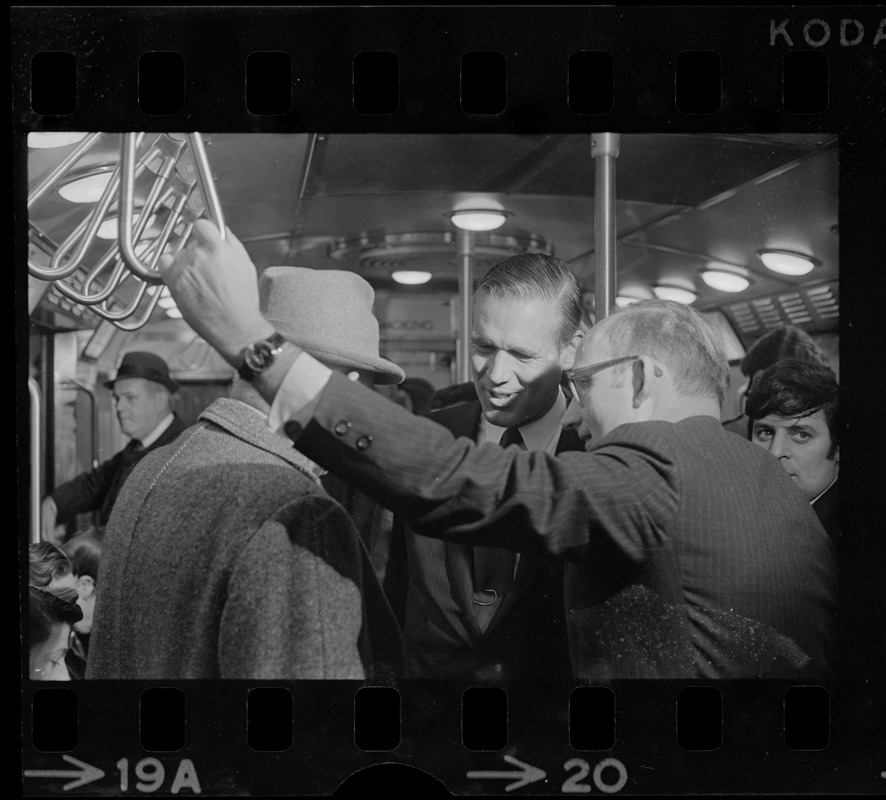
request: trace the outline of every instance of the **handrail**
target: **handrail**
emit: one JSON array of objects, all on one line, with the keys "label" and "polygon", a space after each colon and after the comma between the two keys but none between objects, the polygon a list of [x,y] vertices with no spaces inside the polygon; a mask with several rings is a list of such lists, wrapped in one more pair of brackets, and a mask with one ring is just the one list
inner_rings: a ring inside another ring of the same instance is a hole
[{"label": "handrail", "polygon": [[620,135],[613,133],[597,133],[592,138],[592,155],[595,160],[595,192],[594,196],[595,216],[595,230],[594,239],[596,254],[595,289],[595,307],[596,321],[600,322],[612,312],[615,301],[615,296],[617,269],[616,208],[616,161],[619,154]]},{"label": "handrail", "polygon": [[[160,291],[147,291],[147,287],[162,285],[157,263],[164,252],[178,253],[185,245],[197,219],[206,214],[216,225],[223,239],[227,235],[224,219],[201,134],[158,134],[142,155],[137,154],[146,133],[121,133],[117,164],[93,168],[113,172],[100,199],[54,251],[48,269],[28,260],[30,274],[39,279],[54,282],[60,293],[73,302],[90,307],[94,313],[124,330],[133,330],[147,323],[159,300]],[[46,176],[28,197],[29,212],[48,191],[70,176],[72,168],[103,134],[94,133],[88,135]],[[96,243],[101,224],[116,215],[118,229],[116,241],[90,266],[85,263],[87,255]],[[135,202],[136,180],[147,170],[155,174],[145,201],[138,209]],[[160,235],[148,242],[140,241],[151,219],[162,214],[164,218]],[[141,283],[128,300],[119,298],[119,290],[129,277]],[[199,186],[202,204],[197,199],[193,189]]]},{"label": "handrail", "polygon": [[41,504],[42,476],[40,460],[43,452],[42,441],[41,398],[39,385],[34,378],[29,377],[28,384],[30,403],[30,493],[29,501],[30,511],[30,541],[35,544],[40,542],[42,537],[42,517]]},{"label": "handrail", "polygon": [[95,469],[99,466],[98,455],[98,421],[97,404],[95,392],[87,385],[79,381],[71,379],[60,381],[60,386],[66,388],[70,388],[84,392],[90,400],[90,414],[91,430],[90,445],[91,449],[90,458],[91,469]]}]

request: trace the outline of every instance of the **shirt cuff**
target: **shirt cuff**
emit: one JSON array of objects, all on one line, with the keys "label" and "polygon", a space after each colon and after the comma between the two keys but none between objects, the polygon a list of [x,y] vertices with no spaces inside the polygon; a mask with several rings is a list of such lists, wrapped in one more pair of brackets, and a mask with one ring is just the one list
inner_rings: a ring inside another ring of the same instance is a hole
[{"label": "shirt cuff", "polygon": [[322,391],[332,375],[332,371],[303,350],[296,358],[287,372],[275,396],[268,415],[268,426],[275,432],[284,436],[283,425],[289,421],[296,421],[304,427],[310,422]]}]

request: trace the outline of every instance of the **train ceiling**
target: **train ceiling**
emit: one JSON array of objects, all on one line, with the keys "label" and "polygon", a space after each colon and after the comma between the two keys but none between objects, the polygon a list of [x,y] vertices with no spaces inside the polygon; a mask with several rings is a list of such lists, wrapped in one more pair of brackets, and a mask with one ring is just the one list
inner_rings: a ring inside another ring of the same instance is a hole
[{"label": "train ceiling", "polygon": [[[435,277],[415,292],[457,291],[457,259],[453,226],[447,214],[459,202],[478,198],[498,201],[511,215],[495,234],[477,235],[477,272],[510,253],[525,249],[547,250],[567,262],[589,290],[594,285],[594,162],[589,135],[508,136],[504,135],[242,134],[205,134],[206,151],[227,225],[243,241],[259,269],[281,264],[355,270],[381,291],[405,291],[390,279],[393,269],[426,269]],[[740,333],[752,338],[775,320],[794,322],[812,330],[836,330],[838,291],[838,144],[836,137],[819,134],[734,135],[622,134],[616,172],[617,282],[619,291],[644,297],[657,282],[685,286],[698,292],[697,309],[724,311]],[[31,210],[32,241],[51,247],[69,235],[79,209],[52,192]],[[90,313],[48,290],[33,317],[61,328],[97,325]],[[765,269],[756,254],[762,247],[798,251],[815,257],[816,269],[800,278],[777,275]],[[736,296],[707,287],[699,273],[711,261],[745,271],[752,283]],[[29,149],[29,179],[32,187],[61,159],[69,148]],[[89,153],[83,167],[116,158],[120,136],[107,133]]]}]

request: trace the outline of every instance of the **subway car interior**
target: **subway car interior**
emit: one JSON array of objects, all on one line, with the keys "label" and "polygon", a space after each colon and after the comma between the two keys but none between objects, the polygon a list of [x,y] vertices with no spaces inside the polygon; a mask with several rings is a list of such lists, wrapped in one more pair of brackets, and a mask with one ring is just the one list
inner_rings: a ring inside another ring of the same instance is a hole
[{"label": "subway car interior", "polygon": [[739,416],[745,379],[738,366],[747,348],[773,327],[788,324],[807,331],[827,355],[839,379],[838,137],[824,134],[377,135],[373,134],[92,133],[31,133],[28,142],[28,292],[31,423],[31,531],[39,539],[39,500],[48,491],[115,454],[126,442],[115,421],[110,392],[102,386],[127,351],[150,351],[163,356],[180,385],[176,408],[187,424],[228,388],[233,370],[183,321],[156,273],[157,256],[184,246],[194,221],[203,215],[227,227],[242,241],[258,270],[282,265],[355,271],[373,286],[383,355],[439,389],[467,379],[465,321],[472,283],[499,260],[524,251],[552,254],[571,267],[583,288],[589,322],[638,299],[660,297],[688,303],[708,317],[724,337],[733,374],[722,420]]}]

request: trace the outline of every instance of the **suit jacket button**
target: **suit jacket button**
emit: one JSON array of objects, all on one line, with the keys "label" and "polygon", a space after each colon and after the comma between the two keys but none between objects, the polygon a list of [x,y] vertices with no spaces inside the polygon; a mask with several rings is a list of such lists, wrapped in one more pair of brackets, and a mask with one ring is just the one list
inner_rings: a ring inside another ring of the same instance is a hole
[{"label": "suit jacket button", "polygon": [[356,444],[357,449],[362,450],[366,450],[370,446],[373,436],[362,436],[357,439]]},{"label": "suit jacket button", "polygon": [[343,436],[347,433],[351,426],[351,423],[344,421],[339,421],[334,427],[334,431],[338,436]]},{"label": "suit jacket button", "polygon": [[296,439],[301,435],[303,428],[301,424],[295,421],[288,421],[283,425],[283,429],[286,435],[292,439]]}]

